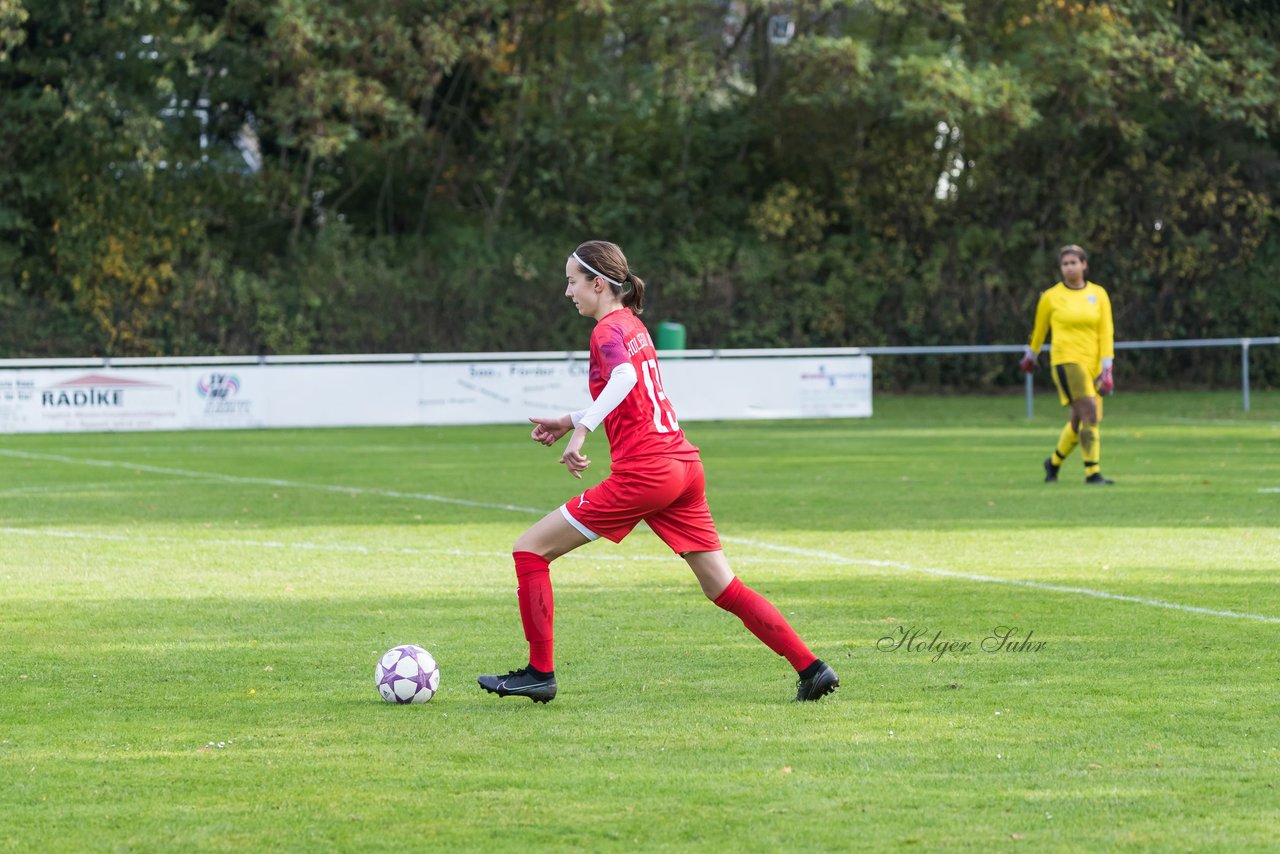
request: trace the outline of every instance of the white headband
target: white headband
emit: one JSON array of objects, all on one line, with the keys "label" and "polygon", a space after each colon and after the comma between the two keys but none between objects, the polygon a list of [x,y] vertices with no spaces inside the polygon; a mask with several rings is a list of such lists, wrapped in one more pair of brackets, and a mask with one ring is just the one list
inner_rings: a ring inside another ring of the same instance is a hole
[{"label": "white headband", "polygon": [[600,272],[580,258],[575,251],[571,256],[579,265],[591,273],[605,280],[616,287],[622,287],[624,282],[616,281]]}]

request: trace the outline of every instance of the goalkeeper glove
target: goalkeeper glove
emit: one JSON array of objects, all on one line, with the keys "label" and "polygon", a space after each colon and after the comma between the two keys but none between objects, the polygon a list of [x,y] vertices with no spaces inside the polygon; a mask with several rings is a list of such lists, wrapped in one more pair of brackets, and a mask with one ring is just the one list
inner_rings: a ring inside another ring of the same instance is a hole
[{"label": "goalkeeper glove", "polygon": [[1110,364],[1103,369],[1096,383],[1098,392],[1104,396],[1110,395],[1114,390],[1115,386],[1112,369]]},{"label": "goalkeeper glove", "polygon": [[1025,373],[1031,373],[1036,371],[1038,354],[1027,347],[1024,355],[1019,364],[1020,369]]}]

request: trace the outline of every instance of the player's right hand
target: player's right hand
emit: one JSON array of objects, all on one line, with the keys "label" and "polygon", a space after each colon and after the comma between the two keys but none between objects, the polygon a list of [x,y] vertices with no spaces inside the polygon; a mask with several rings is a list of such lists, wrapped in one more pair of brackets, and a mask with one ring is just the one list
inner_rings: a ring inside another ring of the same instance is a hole
[{"label": "player's right hand", "polygon": [[1100,395],[1107,396],[1113,392],[1115,387],[1113,373],[1111,367],[1106,367],[1102,372],[1095,384]]},{"label": "player's right hand", "polygon": [[1028,352],[1022,359],[1019,364],[1020,369],[1025,373],[1033,373],[1037,367],[1037,356]]}]

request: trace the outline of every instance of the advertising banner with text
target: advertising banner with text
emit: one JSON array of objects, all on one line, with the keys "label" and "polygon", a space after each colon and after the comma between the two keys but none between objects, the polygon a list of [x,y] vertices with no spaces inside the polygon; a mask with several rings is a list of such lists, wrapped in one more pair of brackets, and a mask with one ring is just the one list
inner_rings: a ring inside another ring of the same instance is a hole
[{"label": "advertising banner with text", "polygon": [[[172,430],[192,429],[525,423],[528,415],[555,415],[585,407],[590,403],[586,360],[568,359],[350,364],[262,364],[214,366],[55,368],[33,367],[0,370],[0,433]],[[646,395],[669,397],[680,420],[869,417],[871,413],[871,360],[868,356],[747,358],[671,358],[644,370],[639,380]]]}]

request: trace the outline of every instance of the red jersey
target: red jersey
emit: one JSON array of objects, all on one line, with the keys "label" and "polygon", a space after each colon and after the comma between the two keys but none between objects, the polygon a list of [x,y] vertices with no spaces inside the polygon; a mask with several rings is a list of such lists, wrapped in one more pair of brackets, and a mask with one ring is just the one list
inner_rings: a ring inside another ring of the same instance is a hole
[{"label": "red jersey", "polygon": [[679,426],[673,407],[663,391],[656,353],[651,337],[642,322],[628,308],[611,312],[598,322],[591,334],[589,388],[593,400],[599,396],[614,369],[628,360],[635,369],[637,383],[617,407],[606,416],[603,423],[608,440],[613,469],[624,467],[629,459],[648,456],[662,456],[685,460],[699,460],[697,448],[689,443]]}]

